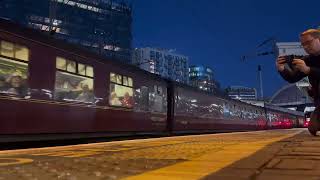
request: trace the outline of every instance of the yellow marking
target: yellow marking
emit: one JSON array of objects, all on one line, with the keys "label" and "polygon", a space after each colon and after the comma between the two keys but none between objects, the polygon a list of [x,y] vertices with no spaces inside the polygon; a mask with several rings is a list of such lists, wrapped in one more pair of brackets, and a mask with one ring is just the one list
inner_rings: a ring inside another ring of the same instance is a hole
[{"label": "yellow marking", "polygon": [[32,154],[30,155],[41,156],[63,156],[71,154],[73,154],[76,152],[72,151],[59,151],[55,152],[51,152],[43,153],[38,153]]},{"label": "yellow marking", "polygon": [[97,149],[93,148],[91,149],[85,148],[87,149],[81,149],[84,150],[98,152],[114,152],[123,151],[127,150],[136,149],[136,147],[118,147],[120,148],[108,149]]},{"label": "yellow marking", "polygon": [[207,175],[214,173],[241,159],[248,157],[253,154],[270,144],[293,136],[302,132],[302,130],[288,135],[283,135],[282,137],[274,138],[267,140],[249,143],[245,143],[233,145],[228,146],[227,148],[221,151],[215,152],[210,152],[200,157],[194,158],[189,161],[184,162],[165,167],[152,171],[147,172],[142,174],[125,178],[125,180],[150,180],[148,179],[156,180],[160,180],[164,179],[169,180],[193,180],[202,178]]},{"label": "yellow marking", "polygon": [[[30,163],[34,161],[32,159],[22,158],[0,158],[0,162],[0,167],[3,166],[15,165],[20,164]],[[2,161],[4,160],[6,161],[10,161],[8,162],[1,162]],[[14,162],[9,162],[11,161],[12,161]]]},{"label": "yellow marking", "polygon": [[40,153],[33,154],[31,155],[40,156],[46,156],[63,157],[82,157],[92,155],[103,153],[104,152],[90,151],[86,150],[88,151],[60,151],[56,152]]},{"label": "yellow marking", "polygon": [[93,155],[100,154],[103,152],[99,152],[101,153],[86,151],[88,152],[75,153],[74,155],[64,156],[67,157],[71,158],[80,157],[90,156]]}]

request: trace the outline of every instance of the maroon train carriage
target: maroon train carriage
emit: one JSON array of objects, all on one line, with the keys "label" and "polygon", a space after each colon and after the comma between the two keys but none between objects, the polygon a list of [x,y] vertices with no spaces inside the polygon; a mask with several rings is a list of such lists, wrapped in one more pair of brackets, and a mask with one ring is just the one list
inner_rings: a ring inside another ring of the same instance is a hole
[{"label": "maroon train carriage", "polygon": [[[195,132],[199,133],[206,132],[265,129],[270,126],[270,120],[266,118],[267,109],[232,100],[210,95],[190,87],[169,81],[130,65],[110,60],[79,47],[58,40],[34,30],[24,28],[5,20],[0,20],[0,142],[51,139],[92,137],[118,135],[175,133],[188,132]],[[278,114],[290,114],[290,112],[279,111]]]},{"label": "maroon train carriage", "polygon": [[228,131],[251,130],[259,130],[267,128],[267,122],[265,115],[264,108],[233,100],[210,95],[195,89],[181,85],[175,87],[175,92],[174,131],[181,132],[213,131],[211,130],[220,131]]},{"label": "maroon train carriage", "polygon": [[77,47],[54,39],[33,30],[23,28],[1,19],[0,24],[0,109],[1,124],[0,129],[1,139],[5,141],[12,137],[18,140],[23,137],[41,134],[43,138],[49,138],[50,134],[70,135],[74,137],[76,133],[81,133],[86,137],[91,133],[125,134],[132,133],[150,133],[165,132],[167,123],[167,82],[159,77],[129,65],[113,62]]},{"label": "maroon train carriage", "polygon": [[269,123],[269,128],[275,129],[284,128],[297,128],[304,127],[305,117],[304,118],[304,113],[302,112],[295,111],[284,108],[279,107],[270,105],[266,105],[266,112]]}]

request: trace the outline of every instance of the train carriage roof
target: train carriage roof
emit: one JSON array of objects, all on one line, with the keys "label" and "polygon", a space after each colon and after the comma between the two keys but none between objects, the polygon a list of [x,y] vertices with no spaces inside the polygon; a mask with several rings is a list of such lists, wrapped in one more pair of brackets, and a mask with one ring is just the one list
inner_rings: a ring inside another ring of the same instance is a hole
[{"label": "train carriage roof", "polygon": [[141,69],[131,64],[125,63],[120,61],[112,60],[112,59],[94,52],[93,52],[82,46],[70,43],[60,39],[58,39],[48,33],[39,30],[28,28],[24,26],[8,20],[0,18],[0,32],[11,34],[27,40],[27,41],[31,41],[42,44],[46,46],[50,46],[57,49],[68,52],[81,57],[93,60],[100,63],[106,63],[111,64],[117,66],[121,66],[129,71],[137,73],[141,73],[145,75],[154,79],[161,80],[166,80],[168,79],[161,78],[160,75],[154,74],[147,71]]}]

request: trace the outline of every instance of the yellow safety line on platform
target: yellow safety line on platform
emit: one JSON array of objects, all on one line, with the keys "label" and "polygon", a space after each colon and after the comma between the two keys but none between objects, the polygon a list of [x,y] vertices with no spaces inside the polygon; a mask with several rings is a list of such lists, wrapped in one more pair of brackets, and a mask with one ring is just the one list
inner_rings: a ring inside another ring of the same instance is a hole
[{"label": "yellow safety line on platform", "polygon": [[293,136],[298,134],[302,132],[302,130],[292,134],[281,136],[283,137],[274,138],[267,140],[250,143],[245,143],[234,145],[228,146],[228,148],[221,151],[208,153],[200,157],[192,159],[192,160],[176,164],[151,171],[138,175],[125,178],[123,179],[128,180],[164,180],[162,179],[171,180],[191,180],[200,179],[208,175],[216,172],[228,166],[241,159],[248,157],[253,154],[270,144]]},{"label": "yellow safety line on platform", "polygon": [[[22,158],[0,158],[0,167],[3,166],[14,165],[21,164],[30,163],[34,161],[32,159]],[[2,160],[7,161],[8,161],[10,162],[1,162]],[[13,161],[14,162],[11,162],[9,161]]]}]

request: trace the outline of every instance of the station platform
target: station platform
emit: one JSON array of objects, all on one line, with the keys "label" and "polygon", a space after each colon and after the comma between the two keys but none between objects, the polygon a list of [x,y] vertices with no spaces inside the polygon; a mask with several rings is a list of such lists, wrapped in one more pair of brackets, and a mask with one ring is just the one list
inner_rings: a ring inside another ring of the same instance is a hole
[{"label": "station platform", "polygon": [[314,137],[309,134],[306,129],[291,129],[287,130],[274,130],[250,132],[197,135],[158,138],[99,143],[56,147],[0,151],[0,180],[14,179],[41,180],[59,179],[74,180],[102,179],[149,180],[179,180],[211,179],[218,180],[234,179],[275,180],[285,180],[320,179],[320,137]]}]

